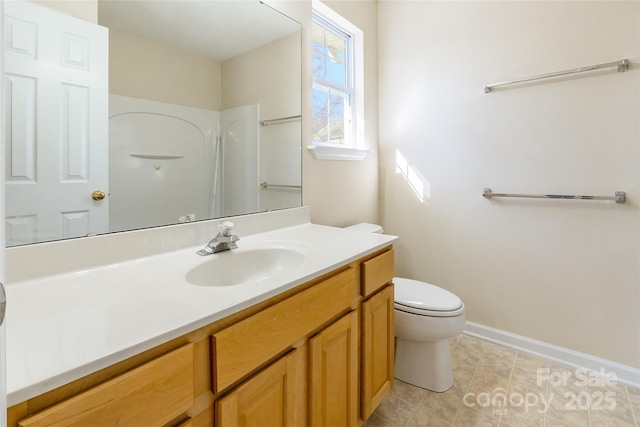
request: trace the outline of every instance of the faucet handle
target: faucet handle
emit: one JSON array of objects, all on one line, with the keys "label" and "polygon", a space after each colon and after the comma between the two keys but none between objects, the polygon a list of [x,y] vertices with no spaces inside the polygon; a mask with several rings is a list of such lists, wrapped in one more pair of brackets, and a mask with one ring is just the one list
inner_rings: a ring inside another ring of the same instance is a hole
[{"label": "faucet handle", "polygon": [[219,223],[218,226],[219,230],[222,235],[223,236],[227,237],[229,236],[231,231],[235,229],[235,223],[231,221],[227,220]]}]

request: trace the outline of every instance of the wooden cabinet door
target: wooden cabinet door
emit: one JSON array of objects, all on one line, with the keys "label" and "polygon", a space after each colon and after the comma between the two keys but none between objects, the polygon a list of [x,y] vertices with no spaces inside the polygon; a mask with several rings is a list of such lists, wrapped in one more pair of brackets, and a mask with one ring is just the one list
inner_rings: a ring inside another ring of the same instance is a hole
[{"label": "wooden cabinet door", "polygon": [[359,311],[355,310],[340,319],[309,340],[309,418],[311,427],[344,426],[356,426],[358,422],[358,323]]},{"label": "wooden cabinet door", "polygon": [[361,412],[362,418],[366,420],[390,391],[394,378],[394,299],[393,286],[389,285],[381,291],[362,303],[362,374]]},{"label": "wooden cabinet door", "polygon": [[305,391],[306,385],[305,376],[306,348],[302,346],[282,358],[239,386],[227,395],[215,402],[216,427],[259,427],[267,425],[271,427],[286,426],[294,427],[305,425],[306,412]]}]

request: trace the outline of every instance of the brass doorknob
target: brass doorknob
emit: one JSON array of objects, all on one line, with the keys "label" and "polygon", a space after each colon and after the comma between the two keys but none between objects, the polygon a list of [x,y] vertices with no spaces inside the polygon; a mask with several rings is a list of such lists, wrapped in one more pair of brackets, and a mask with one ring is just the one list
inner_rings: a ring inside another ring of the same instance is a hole
[{"label": "brass doorknob", "polygon": [[97,201],[99,200],[103,200],[106,196],[106,195],[103,191],[97,190],[95,191],[93,191],[92,196],[91,194],[92,199]]}]

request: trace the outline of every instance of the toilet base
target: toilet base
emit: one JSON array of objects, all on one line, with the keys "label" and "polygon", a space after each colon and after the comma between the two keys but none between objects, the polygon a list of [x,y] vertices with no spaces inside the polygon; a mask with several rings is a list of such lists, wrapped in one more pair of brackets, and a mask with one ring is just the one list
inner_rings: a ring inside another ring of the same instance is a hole
[{"label": "toilet base", "polygon": [[452,387],[454,382],[449,343],[447,339],[432,341],[414,341],[396,338],[395,367],[395,378],[407,383],[415,385],[419,387],[437,392],[443,392]]}]

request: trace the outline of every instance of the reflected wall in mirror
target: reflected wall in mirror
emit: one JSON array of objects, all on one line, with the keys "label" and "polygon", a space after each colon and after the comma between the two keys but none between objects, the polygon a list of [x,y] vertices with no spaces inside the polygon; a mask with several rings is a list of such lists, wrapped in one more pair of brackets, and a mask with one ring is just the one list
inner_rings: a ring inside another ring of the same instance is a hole
[{"label": "reflected wall in mirror", "polygon": [[5,172],[7,246],[40,242],[301,206],[301,25],[259,1],[175,0],[132,1],[97,0],[98,24],[81,20],[42,5],[25,1],[5,1],[5,85],[6,89]]}]

